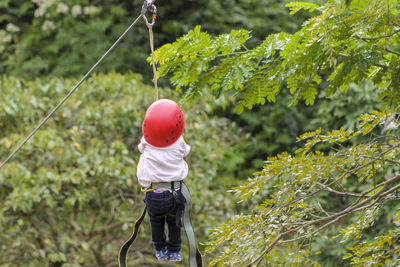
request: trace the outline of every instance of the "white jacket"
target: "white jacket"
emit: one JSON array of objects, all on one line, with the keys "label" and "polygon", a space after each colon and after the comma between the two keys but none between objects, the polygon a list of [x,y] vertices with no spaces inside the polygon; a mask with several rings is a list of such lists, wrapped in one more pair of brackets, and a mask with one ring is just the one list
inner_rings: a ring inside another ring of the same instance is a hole
[{"label": "white jacket", "polygon": [[138,146],[139,151],[142,153],[137,167],[137,177],[140,184],[145,188],[149,188],[152,182],[153,183],[180,181],[187,177],[188,173],[188,165],[184,158],[190,153],[190,146],[186,144],[181,134],[181,136],[174,143],[169,146],[160,148],[150,145],[143,136]]}]

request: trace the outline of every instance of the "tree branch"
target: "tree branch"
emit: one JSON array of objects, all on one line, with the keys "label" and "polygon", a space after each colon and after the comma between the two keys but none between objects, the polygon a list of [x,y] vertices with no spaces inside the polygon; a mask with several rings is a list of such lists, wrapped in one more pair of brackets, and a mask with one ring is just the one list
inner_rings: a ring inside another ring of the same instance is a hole
[{"label": "tree branch", "polygon": [[352,37],[353,37],[360,40],[366,41],[382,39],[391,37],[395,35],[400,32],[400,29],[393,32],[393,33],[381,36],[373,37],[359,37],[361,36],[354,34],[356,35],[352,35]]},{"label": "tree branch", "polygon": [[350,206],[349,207],[349,208],[356,205],[361,198],[365,196],[372,191],[382,186],[385,187],[381,189],[383,189],[387,186],[395,182],[400,179],[400,175],[399,175],[392,177],[392,178],[377,185],[373,188],[369,190],[364,192],[360,198],[354,203]]},{"label": "tree branch", "polygon": [[[383,187],[379,191],[374,194],[370,196],[365,200],[355,205],[353,205],[341,211],[327,217],[307,222],[300,222],[299,226],[279,234],[276,238],[258,257],[245,267],[249,267],[256,263],[260,263],[264,255],[268,254],[272,250],[275,245],[282,243],[287,243],[299,240],[304,238],[308,238],[315,235],[330,225],[344,217],[348,215],[356,212],[370,207],[376,204],[379,200],[400,188],[400,184],[390,188],[389,190],[385,191],[389,185],[399,180],[400,180],[400,174],[390,179],[383,183]],[[280,241],[281,239],[290,234],[296,232],[300,229],[304,229],[313,225],[316,225],[320,223],[325,223],[319,227],[310,234],[307,234],[290,240]],[[363,194],[358,197],[365,197]]]},{"label": "tree branch", "polygon": [[294,230],[290,231],[289,231],[282,233],[280,233],[270,245],[254,260],[247,265],[246,266],[246,267],[250,267],[254,264],[257,263],[257,266],[261,261],[263,256],[269,253],[269,252],[279,241],[281,239],[288,234],[291,234],[289,233],[294,232]]},{"label": "tree branch", "polygon": [[[292,204],[305,199],[313,196],[323,191],[335,183],[336,183],[342,179],[348,174],[354,173],[355,172],[377,161],[379,159],[375,159],[371,161],[350,170],[347,170],[343,169],[344,173],[334,180],[323,187],[311,193],[301,197],[295,199],[287,203],[280,206],[274,207],[271,209],[277,209],[286,207]],[[397,146],[393,146],[382,152],[376,157],[379,158],[386,154],[392,150],[400,146],[400,144],[395,145]]]},{"label": "tree branch", "polygon": [[395,54],[395,55],[400,56],[400,53],[389,49],[387,47],[385,50],[390,53]]},{"label": "tree branch", "polygon": [[[395,165],[400,165],[400,162],[398,161],[397,161],[390,159],[382,159],[384,158],[380,159],[381,160],[386,161],[390,163],[397,164]],[[363,156],[364,158],[373,159],[377,159],[376,157],[368,156]]]},{"label": "tree branch", "polygon": [[103,231],[107,231],[114,228],[121,227],[122,223],[116,222],[118,223],[112,223],[114,224],[107,225],[97,228],[93,230],[93,234],[102,233]]},{"label": "tree branch", "polygon": [[[399,27],[400,25],[396,23],[387,23],[377,20],[375,22],[382,25],[391,26]],[[357,10],[352,9],[348,8],[348,10],[357,14],[363,14],[363,13]]]},{"label": "tree branch", "polygon": [[[343,192],[337,191],[333,189],[330,187],[326,187],[325,189],[330,192],[333,193],[340,195],[356,197],[366,197],[361,194],[352,193],[348,192]],[[322,188],[324,185],[318,182],[317,181],[317,185],[321,186]]]},{"label": "tree branch", "polygon": [[[388,69],[388,66],[382,64],[376,63],[371,63],[371,65],[383,68],[384,69]],[[340,56],[349,57],[349,55],[344,53],[339,53]]]}]

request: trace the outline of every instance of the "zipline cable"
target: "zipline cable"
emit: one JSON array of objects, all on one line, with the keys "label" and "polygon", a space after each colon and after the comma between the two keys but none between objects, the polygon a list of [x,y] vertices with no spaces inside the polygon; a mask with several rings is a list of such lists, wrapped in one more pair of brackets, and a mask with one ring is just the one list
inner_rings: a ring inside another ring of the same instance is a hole
[{"label": "zipline cable", "polygon": [[[36,133],[54,114],[69,98],[79,87],[90,75],[98,66],[110,52],[114,49],[127,34],[137,23],[142,17],[145,18],[145,14],[149,8],[152,8],[154,0],[145,0],[144,4],[143,4],[141,13],[129,27],[125,31],[114,43],[103,55],[74,87],[59,103],[43,120],[30,134],[8,157],[5,161],[0,164],[0,169],[9,162],[22,147],[33,137]],[[157,92],[157,98],[158,96],[158,91],[156,88]],[[153,70],[154,68],[154,62],[153,64]],[[154,58],[154,54],[152,51],[153,56]],[[145,20],[147,25],[147,20]]]}]

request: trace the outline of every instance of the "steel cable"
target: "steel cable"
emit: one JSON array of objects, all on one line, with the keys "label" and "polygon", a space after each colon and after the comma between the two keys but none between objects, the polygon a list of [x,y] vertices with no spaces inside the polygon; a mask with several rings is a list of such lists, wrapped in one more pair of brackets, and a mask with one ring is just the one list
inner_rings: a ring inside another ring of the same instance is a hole
[{"label": "steel cable", "polygon": [[114,49],[127,34],[137,23],[144,15],[147,10],[147,5],[146,8],[143,8],[141,13],[129,27],[125,31],[114,43],[103,55],[93,66],[75,86],[59,103],[42,121],[29,135],[8,157],[5,161],[0,164],[0,169],[9,162],[22,147],[33,137],[36,133],[53,115],[69,98],[79,87],[90,75],[98,66],[110,52]]}]

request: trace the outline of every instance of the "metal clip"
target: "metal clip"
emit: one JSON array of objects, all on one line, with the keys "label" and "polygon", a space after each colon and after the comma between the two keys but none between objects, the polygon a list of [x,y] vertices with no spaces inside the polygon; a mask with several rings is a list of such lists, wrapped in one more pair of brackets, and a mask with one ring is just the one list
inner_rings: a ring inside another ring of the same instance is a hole
[{"label": "metal clip", "polygon": [[144,19],[147,26],[147,27],[152,28],[154,26],[157,15],[157,9],[155,5],[153,4],[151,4],[151,5],[147,7],[148,8],[146,9],[152,13],[152,21],[150,24],[148,21],[145,15],[144,13],[143,15],[143,19]]},{"label": "metal clip", "polygon": [[152,7],[155,1],[156,0],[145,0],[142,6],[142,9],[141,14],[144,15],[147,11],[148,10]]}]

